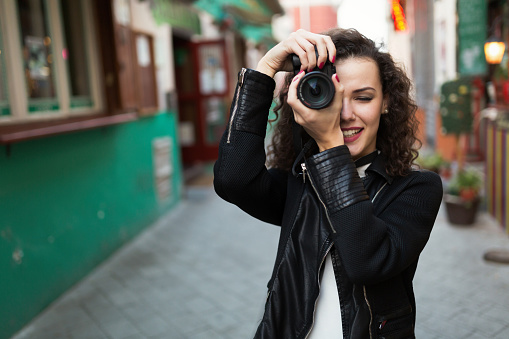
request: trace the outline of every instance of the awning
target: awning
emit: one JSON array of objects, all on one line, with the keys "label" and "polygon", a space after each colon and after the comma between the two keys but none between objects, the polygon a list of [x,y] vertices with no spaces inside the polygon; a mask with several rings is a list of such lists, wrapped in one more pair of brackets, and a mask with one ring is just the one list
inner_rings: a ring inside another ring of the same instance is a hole
[{"label": "awning", "polygon": [[246,22],[253,24],[267,24],[271,23],[272,16],[276,14],[281,14],[284,13],[277,0],[198,0],[194,2],[194,6],[211,14],[217,20],[221,21],[230,14],[241,19]]},{"label": "awning", "polygon": [[150,0],[152,13],[157,24],[167,23],[174,27],[182,28],[190,31],[195,34],[201,34],[200,20],[196,11],[192,6],[187,4],[182,1],[172,0]]},{"label": "awning", "polygon": [[247,39],[258,43],[262,42],[270,44],[276,43],[272,35],[271,21],[273,15],[284,13],[277,0],[198,0],[193,4],[197,8],[207,12],[212,15],[217,23],[222,26],[227,23],[228,28],[238,32]]},{"label": "awning", "polygon": [[271,25],[257,25],[259,26],[251,25],[243,25],[238,28],[239,33],[247,40],[251,40],[257,44],[259,43],[263,43],[271,47],[276,44],[276,42],[272,34],[272,29]]}]

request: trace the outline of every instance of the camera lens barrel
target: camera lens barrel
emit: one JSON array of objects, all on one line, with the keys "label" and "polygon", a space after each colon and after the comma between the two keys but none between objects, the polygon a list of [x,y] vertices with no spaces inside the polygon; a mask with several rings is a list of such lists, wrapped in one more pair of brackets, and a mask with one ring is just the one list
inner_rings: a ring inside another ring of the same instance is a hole
[{"label": "camera lens barrel", "polygon": [[[313,109],[321,109],[327,107],[333,100],[335,93],[335,86],[331,79],[332,75],[336,73],[336,70],[334,64],[327,60],[322,70],[317,67],[312,71],[304,75],[304,76],[300,81],[297,88],[297,98],[306,106]],[[301,64],[298,56],[294,54],[291,55],[294,72],[296,75],[300,70]]]},{"label": "camera lens barrel", "polygon": [[335,87],[330,77],[325,73],[318,71],[313,71],[306,74],[300,81],[297,88],[297,96],[302,103],[306,106],[313,109],[321,109],[327,107],[333,100],[335,93]]}]

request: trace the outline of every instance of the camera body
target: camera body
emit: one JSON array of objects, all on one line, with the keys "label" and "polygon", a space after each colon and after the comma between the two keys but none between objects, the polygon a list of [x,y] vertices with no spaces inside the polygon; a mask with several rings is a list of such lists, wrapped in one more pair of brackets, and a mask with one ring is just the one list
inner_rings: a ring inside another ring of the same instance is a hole
[{"label": "camera body", "polygon": [[[322,69],[316,67],[310,72],[306,73],[299,83],[297,89],[297,97],[304,105],[312,109],[321,109],[327,107],[333,100],[335,93],[335,86],[331,79],[332,75],[336,73],[336,69],[333,63],[332,63],[327,59]],[[294,72],[295,75],[300,71],[301,63],[299,57],[295,54],[291,55]],[[316,53],[317,57],[318,59],[318,53]]]}]

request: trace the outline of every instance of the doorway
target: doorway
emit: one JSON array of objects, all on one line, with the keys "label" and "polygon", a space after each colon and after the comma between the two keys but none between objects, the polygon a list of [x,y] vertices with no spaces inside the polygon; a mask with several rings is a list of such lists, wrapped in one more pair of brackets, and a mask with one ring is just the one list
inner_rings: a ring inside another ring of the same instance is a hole
[{"label": "doorway", "polygon": [[183,165],[189,167],[197,164],[213,162],[217,157],[219,142],[226,124],[229,105],[228,63],[227,61],[224,40],[219,40],[200,42],[193,42],[177,36],[173,36],[176,83],[178,100],[180,145]]}]

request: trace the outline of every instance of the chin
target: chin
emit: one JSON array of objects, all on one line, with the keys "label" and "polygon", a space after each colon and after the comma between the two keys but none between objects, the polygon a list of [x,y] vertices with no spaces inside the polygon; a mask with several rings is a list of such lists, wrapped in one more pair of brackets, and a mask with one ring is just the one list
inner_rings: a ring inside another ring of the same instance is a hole
[{"label": "chin", "polygon": [[358,147],[354,147],[356,146],[346,144],[346,145],[348,148],[352,157],[354,160],[358,158],[356,157],[359,157],[360,153],[357,148]]}]

